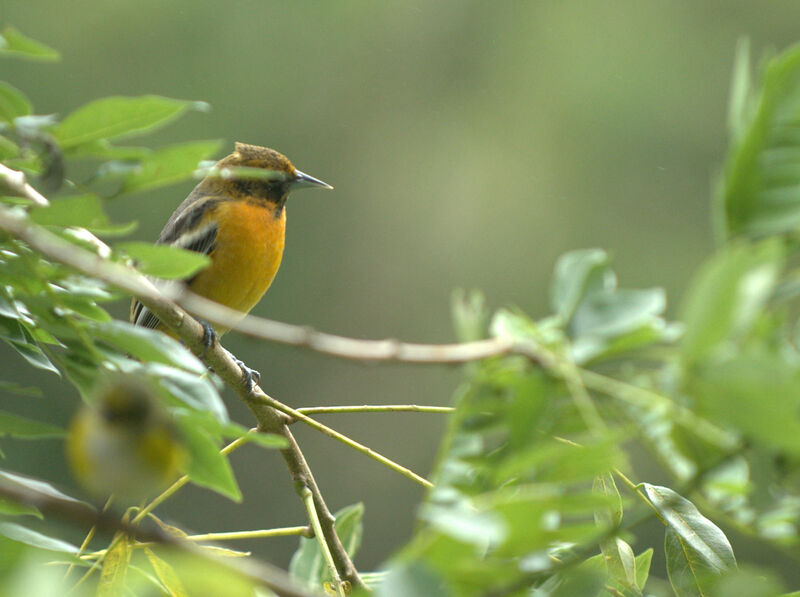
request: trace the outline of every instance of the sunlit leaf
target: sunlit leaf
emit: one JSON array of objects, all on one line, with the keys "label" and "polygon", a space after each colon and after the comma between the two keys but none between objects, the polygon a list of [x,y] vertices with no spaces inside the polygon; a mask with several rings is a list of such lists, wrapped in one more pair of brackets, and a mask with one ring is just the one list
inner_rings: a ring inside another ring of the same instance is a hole
[{"label": "sunlit leaf", "polygon": [[651,562],[654,551],[652,547],[635,557],[635,567],[636,583],[640,591],[644,589],[649,576]]},{"label": "sunlit leaf", "polygon": [[109,223],[108,218],[105,213],[101,199],[94,195],[80,195],[62,198],[51,201],[49,206],[36,208],[31,211],[31,219],[41,225],[51,225],[64,227],[73,226],[91,229],[107,227]]},{"label": "sunlit leaf", "polygon": [[156,555],[154,551],[147,546],[144,551],[147,558],[159,579],[168,592],[171,597],[189,597],[180,579],[171,565]]},{"label": "sunlit leaf", "polygon": [[728,237],[737,236],[760,237],[794,231],[800,223],[800,196],[796,193],[800,182],[800,136],[796,133],[800,121],[800,46],[796,45],[769,61],[763,71],[760,88],[755,96],[750,92],[747,77],[747,52],[741,49],[735,70],[734,91],[729,122],[734,134],[723,174],[718,186],[716,207],[719,226]]},{"label": "sunlit leaf", "polygon": [[12,86],[4,81],[0,81],[0,121],[10,123],[17,117],[30,114],[32,109],[29,101],[22,92]]},{"label": "sunlit leaf", "polygon": [[196,357],[177,341],[166,335],[155,330],[134,325],[123,321],[116,320],[108,322],[100,322],[92,325],[92,333],[95,338],[102,340],[146,362],[155,362],[178,367],[199,375],[206,374],[206,367]]},{"label": "sunlit leaf", "polygon": [[153,130],[167,123],[189,109],[203,109],[205,104],[150,95],[137,97],[110,97],[94,101],[68,115],[53,131],[62,148],[66,149],[103,139],[112,139],[139,134]]},{"label": "sunlit leaf", "polygon": [[703,265],[691,285],[682,309],[685,329],[682,345],[682,355],[685,363],[692,364],[703,359],[732,342],[740,341],[749,333],[761,309],[769,297],[775,285],[783,260],[783,249],[778,242],[765,242],[756,246],[738,245],[730,247],[720,252]]},{"label": "sunlit leaf", "polygon": [[419,563],[412,564],[399,564],[391,568],[390,572],[376,590],[376,597],[396,597],[401,595],[405,597],[447,597],[452,594],[447,588],[442,578],[429,568]]},{"label": "sunlit leaf", "polygon": [[595,289],[612,288],[615,283],[613,275],[608,268],[609,260],[608,255],[600,249],[575,250],[560,257],[555,267],[554,278],[551,287],[551,307],[559,318],[565,323],[570,320],[575,310],[585,294]]},{"label": "sunlit leaf", "polygon": [[221,145],[221,141],[196,141],[162,148],[146,156],[136,167],[133,171],[124,178],[121,191],[125,193],[138,192],[172,184],[191,178],[200,161],[206,159],[218,151]]},{"label": "sunlit leaf", "polygon": [[665,544],[667,559],[667,569],[671,584],[679,597],[701,595],[714,581],[716,576],[728,570],[736,568],[736,561],[730,544],[722,531],[709,520],[702,515],[692,503],[668,488],[647,484],[643,484],[646,495],[659,512],[667,526]]},{"label": "sunlit leaf", "polygon": [[137,269],[145,274],[160,278],[173,279],[183,279],[188,278],[210,265],[211,261],[208,256],[181,248],[168,245],[156,245],[144,242],[132,241],[117,244],[116,248],[123,251],[135,260]]},{"label": "sunlit leaf", "polygon": [[9,26],[0,31],[0,56],[4,55],[32,60],[49,61],[59,60],[59,53],[47,46],[24,35],[12,27]]},{"label": "sunlit leaf", "polygon": [[219,452],[220,448],[219,442],[202,429],[198,429],[188,425],[181,425],[182,435],[189,453],[189,461],[187,473],[193,483],[211,489],[236,502],[241,501],[242,496],[227,457]]},{"label": "sunlit leaf", "polygon": [[97,589],[97,597],[116,597],[123,594],[131,557],[130,543],[131,539],[121,534],[115,535],[115,544],[111,547],[102,563],[102,568],[100,578]]}]

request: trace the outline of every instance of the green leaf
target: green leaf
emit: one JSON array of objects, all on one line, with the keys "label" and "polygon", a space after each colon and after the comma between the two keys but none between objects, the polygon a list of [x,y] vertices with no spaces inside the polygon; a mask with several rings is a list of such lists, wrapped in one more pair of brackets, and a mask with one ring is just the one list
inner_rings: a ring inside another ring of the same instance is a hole
[{"label": "green leaf", "polygon": [[621,524],[623,513],[623,506],[621,496],[618,490],[611,473],[605,472],[595,478],[593,482],[593,491],[600,495],[606,496],[610,501],[612,507],[597,513],[595,517],[598,523],[604,525],[608,528],[613,528],[617,527]]},{"label": "green leaf", "polygon": [[64,430],[52,425],[0,411],[0,436],[5,435],[9,435],[13,437],[30,439],[41,438],[50,438],[63,437],[65,433]]},{"label": "green leaf", "polygon": [[182,435],[185,441],[190,457],[187,473],[192,481],[196,484],[211,489],[236,502],[240,502],[242,498],[241,492],[236,481],[227,456],[220,453],[219,442],[202,429],[195,428],[190,425],[181,425]]},{"label": "green leaf", "polygon": [[173,397],[197,411],[211,414],[217,423],[226,424],[230,421],[225,405],[216,388],[207,374],[199,375],[195,372],[186,372],[176,368],[155,363],[147,363],[143,368],[155,381]]},{"label": "green leaf", "polygon": [[[776,573],[771,570],[751,567],[746,567],[741,570],[730,571],[714,582],[712,594],[713,597],[776,597],[786,591]],[[799,596],[797,592],[790,595],[783,594],[783,597]]]},{"label": "green leaf", "polygon": [[650,566],[654,550],[652,547],[635,557],[635,566],[636,584],[640,590],[644,590],[646,584],[649,576]]},{"label": "green leaf", "polygon": [[48,225],[64,227],[82,227],[90,230],[107,227],[109,223],[108,218],[105,213],[102,201],[99,197],[87,194],[57,199],[52,201],[48,207],[37,207],[31,210],[30,216],[33,221],[41,225]]},{"label": "green leaf", "polygon": [[717,188],[715,219],[728,237],[742,236],[753,237],[791,232],[800,224],[800,198],[796,191],[800,183],[800,136],[796,133],[800,121],[800,45],[795,45],[768,62],[762,73],[761,86],[755,99],[751,99],[745,62],[747,56],[746,49],[740,49],[736,66],[729,124],[734,133],[724,171]]},{"label": "green leaf", "polygon": [[642,290],[626,289],[596,292],[586,297],[578,306],[572,318],[569,328],[571,337],[590,336],[615,337],[635,330],[645,325],[663,312],[666,306],[666,295],[661,287]]},{"label": "green leaf", "polygon": [[117,249],[123,251],[136,261],[137,269],[143,273],[156,277],[170,279],[186,279],[210,265],[211,261],[209,257],[196,252],[168,245],[156,245],[144,242],[132,241],[116,245]]},{"label": "green leaf", "polygon": [[33,367],[48,371],[60,376],[60,373],[50,360],[35,343],[31,342],[6,342],[13,348]]},{"label": "green leaf", "polygon": [[447,597],[452,594],[446,587],[443,579],[428,567],[421,563],[403,563],[393,567],[386,578],[377,588],[376,597]]},{"label": "green leaf", "polygon": [[690,286],[682,311],[682,318],[686,326],[682,346],[682,356],[685,364],[691,365],[707,358],[730,343],[740,341],[747,336],[774,288],[783,262],[783,250],[778,241],[766,241],[754,246],[741,244],[729,247],[718,253],[703,265]]},{"label": "green leaf", "polygon": [[217,152],[221,145],[221,141],[198,141],[169,146],[158,150],[145,157],[134,171],[124,178],[121,193],[138,192],[176,183],[191,177],[197,168],[199,162],[208,158]]},{"label": "green leaf", "polygon": [[172,566],[155,554],[149,547],[145,547],[144,551],[147,558],[170,597],[189,597],[178,575]]},{"label": "green leaf", "polygon": [[779,356],[751,350],[726,360],[715,361],[702,367],[687,383],[687,389],[697,402],[698,411],[708,419],[733,428],[739,433],[773,449],[786,450],[795,454],[800,454],[800,377],[796,367],[783,361]]},{"label": "green leaf", "polygon": [[466,342],[480,340],[486,338],[489,321],[489,315],[484,294],[480,291],[474,290],[468,292],[458,289],[451,294],[451,309],[454,326],[460,342]]},{"label": "green leaf", "polygon": [[605,576],[602,572],[585,565],[585,563],[566,574],[563,581],[554,592],[551,593],[552,597],[575,597],[580,596],[591,597],[602,595],[606,580]]},{"label": "green leaf", "polygon": [[730,544],[722,531],[709,520],[702,515],[692,503],[668,488],[647,484],[642,484],[646,495],[659,512],[667,526],[665,544],[667,559],[667,569],[671,584],[678,597],[702,595],[720,573],[736,568],[736,561]]},{"label": "green leaf", "polygon": [[52,132],[64,150],[103,139],[112,139],[131,136],[154,130],[174,119],[189,109],[204,109],[205,104],[150,95],[137,97],[111,97],[97,100],[86,105],[67,116]]},{"label": "green leaf", "polygon": [[58,52],[39,42],[27,37],[12,27],[5,27],[0,34],[0,56],[4,55],[9,56],[33,60],[48,61],[54,61],[60,58]]},{"label": "green leaf", "polygon": [[27,115],[31,113],[32,108],[30,103],[23,93],[4,81],[0,81],[0,121],[10,123],[17,117]]},{"label": "green leaf", "polygon": [[0,476],[5,482],[19,485],[28,490],[45,495],[45,496],[59,500],[63,500],[84,505],[89,506],[87,503],[76,499],[56,489],[51,485],[43,481],[23,476],[4,470],[0,469]]},{"label": "green leaf", "polygon": [[728,114],[728,128],[731,139],[739,140],[745,132],[753,105],[753,94],[750,70],[750,44],[747,38],[738,39],[732,77]]},{"label": "green leaf", "polygon": [[11,516],[31,515],[43,520],[43,516],[39,510],[33,506],[12,501],[4,498],[0,498],[0,514]]},{"label": "green leaf", "polygon": [[160,363],[184,369],[197,375],[204,375],[207,371],[203,363],[181,344],[167,335],[155,330],[134,325],[123,321],[117,320],[92,324],[91,331],[93,336],[143,361]]},{"label": "green leaf", "polygon": [[70,157],[74,159],[77,158],[101,158],[115,160],[119,160],[136,161],[145,159],[152,151],[147,147],[113,146],[105,139],[99,139],[95,141],[82,144],[70,150]]},{"label": "green leaf", "polygon": [[631,547],[625,541],[618,537],[613,537],[600,543],[601,550],[604,557],[608,572],[619,584],[626,588],[638,588],[636,577],[636,567],[634,553]]},{"label": "green leaf", "polygon": [[102,564],[101,574],[96,593],[96,597],[117,597],[124,593],[125,583],[130,564],[131,554],[131,539],[123,535],[118,535],[116,543],[109,550]]},{"label": "green leaf", "polygon": [[4,381],[0,381],[0,391],[3,391],[21,396],[32,397],[38,398],[43,396],[43,392],[39,387],[33,386],[23,386],[14,382]]},{"label": "green leaf", "polygon": [[[330,580],[325,562],[320,549],[318,538],[301,537],[298,548],[292,557],[289,568],[289,572],[293,577],[304,581],[310,586],[318,587],[323,581]],[[363,529],[363,520],[364,507],[362,503],[356,503],[340,510],[334,514],[335,520],[334,527],[348,555],[352,558],[360,546]]]},{"label": "green leaf", "polygon": [[15,523],[5,522],[0,521],[0,534],[12,540],[32,546],[43,550],[74,554],[78,554],[78,548],[71,544],[61,540],[50,537]]},{"label": "green leaf", "polygon": [[612,289],[615,285],[613,273],[608,269],[609,259],[605,251],[598,249],[589,249],[572,251],[560,257],[555,266],[554,278],[551,288],[551,307],[564,324],[569,321],[585,294],[598,289]]}]

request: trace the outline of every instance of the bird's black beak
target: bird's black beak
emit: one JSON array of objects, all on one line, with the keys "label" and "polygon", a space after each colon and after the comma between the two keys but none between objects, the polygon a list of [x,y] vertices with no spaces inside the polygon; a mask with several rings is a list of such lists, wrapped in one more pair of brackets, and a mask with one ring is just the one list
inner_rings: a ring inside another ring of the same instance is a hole
[{"label": "bird's black beak", "polygon": [[294,178],[290,183],[293,188],[304,188],[319,187],[325,189],[333,189],[332,186],[322,181],[300,171],[296,170],[294,174]]}]

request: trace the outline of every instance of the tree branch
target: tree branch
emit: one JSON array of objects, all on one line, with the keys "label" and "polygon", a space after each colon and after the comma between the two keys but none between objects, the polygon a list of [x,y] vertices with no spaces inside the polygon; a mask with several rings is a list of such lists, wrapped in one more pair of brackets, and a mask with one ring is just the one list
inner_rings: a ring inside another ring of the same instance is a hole
[{"label": "tree branch", "polygon": [[56,261],[71,266],[88,275],[102,279],[132,293],[183,341],[185,345],[217,373],[228,386],[232,388],[247,405],[256,418],[259,430],[284,436],[289,446],[281,451],[299,494],[307,487],[312,493],[324,534],[342,578],[350,582],[353,587],[362,588],[364,584],[334,529],[334,518],[327,506],[302,453],[287,426],[287,417],[255,397],[269,398],[257,385],[250,393],[243,372],[230,353],[217,342],[206,351],[203,326],[165,296],[145,278],[130,268],[104,259],[65,241],[45,229],[30,224],[25,216],[0,207],[0,228],[27,242],[30,246]]},{"label": "tree branch", "polygon": [[244,576],[257,583],[267,587],[282,597],[314,597],[314,594],[297,586],[285,571],[266,563],[253,561],[243,564],[226,559],[213,557],[184,539],[171,535],[157,527],[146,529],[120,519],[116,514],[108,510],[98,511],[84,502],[61,499],[50,495],[38,492],[4,479],[0,479],[0,496],[14,502],[35,508],[43,514],[56,517],[73,524],[86,524],[108,533],[121,532],[140,541],[160,544],[178,549],[210,561]]},{"label": "tree branch", "polygon": [[41,206],[45,206],[49,205],[48,200],[44,197],[33,187],[27,182],[24,173],[10,168],[0,163],[0,193],[5,194],[5,191],[9,191],[14,195],[26,198],[35,204]]}]

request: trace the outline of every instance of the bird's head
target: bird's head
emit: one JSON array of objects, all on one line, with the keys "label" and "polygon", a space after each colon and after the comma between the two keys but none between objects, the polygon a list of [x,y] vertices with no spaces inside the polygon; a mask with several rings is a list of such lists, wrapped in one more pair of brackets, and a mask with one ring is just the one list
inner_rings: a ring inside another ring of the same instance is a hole
[{"label": "bird's head", "polygon": [[229,194],[260,200],[266,200],[282,206],[290,192],[298,188],[308,188],[312,187],[332,189],[332,186],[298,170],[286,156],[270,148],[236,142],[235,151],[218,162],[215,167],[215,176]]}]

